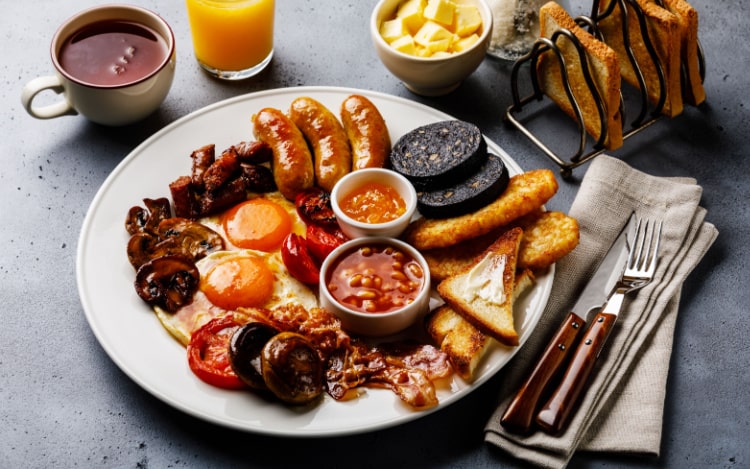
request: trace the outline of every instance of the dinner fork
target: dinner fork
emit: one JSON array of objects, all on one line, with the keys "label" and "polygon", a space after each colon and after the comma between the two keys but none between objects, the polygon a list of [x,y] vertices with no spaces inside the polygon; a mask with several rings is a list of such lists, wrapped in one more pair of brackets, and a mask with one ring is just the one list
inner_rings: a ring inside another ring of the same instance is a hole
[{"label": "dinner fork", "polygon": [[560,384],[537,415],[536,422],[541,429],[550,434],[559,433],[567,424],[587,380],[621,309],[626,294],[645,287],[653,280],[657,264],[662,227],[662,222],[643,221],[639,219],[636,224],[634,240],[630,246],[628,256],[622,273],[603,308],[595,317],[575,352]]}]

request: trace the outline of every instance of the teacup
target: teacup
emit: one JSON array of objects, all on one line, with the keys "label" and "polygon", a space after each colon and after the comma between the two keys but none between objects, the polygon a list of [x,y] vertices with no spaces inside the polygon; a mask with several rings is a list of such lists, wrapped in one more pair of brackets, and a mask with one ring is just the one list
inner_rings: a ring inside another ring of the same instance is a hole
[{"label": "teacup", "polygon": [[[47,119],[68,115],[81,114],[93,122],[110,126],[131,124],[148,116],[159,107],[167,95],[173,81],[176,58],[174,35],[169,25],[155,13],[137,6],[115,4],[99,6],[82,11],[65,21],[53,36],[50,52],[56,75],[35,78],[26,85],[22,92],[22,103],[29,114],[40,119]],[[45,89],[63,95],[64,99],[44,106],[34,106],[34,98]]]}]

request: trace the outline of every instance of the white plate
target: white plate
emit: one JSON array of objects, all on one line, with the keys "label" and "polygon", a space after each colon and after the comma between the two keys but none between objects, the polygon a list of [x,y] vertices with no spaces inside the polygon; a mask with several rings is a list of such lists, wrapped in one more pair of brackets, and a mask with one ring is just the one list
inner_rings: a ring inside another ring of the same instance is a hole
[{"label": "white plate", "polygon": [[[427,411],[416,411],[406,406],[389,390],[367,389],[364,395],[347,402],[337,402],[327,396],[314,407],[299,409],[261,399],[250,392],[222,390],[205,384],[194,376],[188,367],[185,349],[165,331],[147,305],[140,300],[133,287],[134,272],[126,257],[127,234],[123,225],[129,207],[142,204],[142,199],[169,196],[168,183],[191,170],[190,151],[213,142],[219,150],[252,137],[251,115],[266,106],[286,110],[294,98],[305,95],[315,98],[337,113],[343,99],[353,93],[363,94],[373,101],[386,119],[393,141],[416,126],[452,118],[447,114],[402,98],[360,90],[323,87],[297,87],[250,94],[223,101],[194,112],[159,131],[129,154],[110,175],[95,196],[82,227],[77,254],[77,281],[82,304],[91,329],[106,352],[122,371],[151,394],[186,413],[217,424],[246,431],[279,436],[328,436],[366,432],[402,424],[445,407],[467,395],[499,371],[517,350],[496,346],[481,364],[475,381],[469,384],[456,377],[449,388],[439,390],[440,405]],[[520,343],[524,343],[535,326],[547,302],[554,272],[552,268],[516,306],[516,320],[520,328]],[[489,148],[504,159],[511,173],[521,172],[520,167],[496,144],[489,142]]]}]

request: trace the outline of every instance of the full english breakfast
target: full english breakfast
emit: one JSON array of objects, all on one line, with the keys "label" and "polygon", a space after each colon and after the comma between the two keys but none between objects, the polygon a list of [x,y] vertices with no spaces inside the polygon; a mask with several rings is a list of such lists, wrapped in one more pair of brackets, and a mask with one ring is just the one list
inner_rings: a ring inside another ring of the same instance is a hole
[{"label": "full english breakfast", "polygon": [[[337,400],[357,397],[363,387],[385,387],[416,409],[437,405],[436,388],[455,372],[468,381],[493,339],[509,347],[519,344],[511,310],[516,297],[533,284],[534,272],[542,272],[576,246],[579,232],[575,220],[559,212],[545,213],[542,205],[553,196],[558,186],[550,170],[536,170],[512,176],[497,194],[461,208],[458,215],[431,218],[429,210],[414,217],[403,239],[429,258],[427,266],[441,283],[431,285],[447,304],[402,335],[377,340],[346,331],[337,315],[320,307],[318,288],[326,287],[341,293],[340,300],[377,315],[413,301],[413,292],[421,288],[426,272],[394,248],[367,247],[352,251],[320,286],[320,265],[333,250],[348,240],[337,224],[329,190],[343,174],[376,164],[393,165],[414,176],[422,189],[443,190],[447,185],[441,173],[471,161],[465,180],[484,173],[488,161],[501,159],[486,152],[486,143],[475,125],[459,121],[440,122],[404,137],[383,157],[385,143],[390,141],[386,124],[372,102],[355,94],[341,104],[341,121],[321,103],[306,97],[295,98],[288,111],[266,107],[251,116],[255,141],[234,144],[217,155],[213,144],[191,152],[191,172],[168,184],[172,199],[143,199],[144,207],[134,206],[126,216],[127,254],[136,273],[135,291],[154,311],[164,328],[187,349],[189,368],[204,382],[228,389],[252,389],[293,405],[308,404],[326,394]],[[427,154],[416,157],[424,167],[409,173],[404,158],[418,146],[433,148],[439,164]],[[445,151],[440,139],[464,148],[466,153]],[[358,196],[371,197],[369,185],[353,198],[353,205],[364,206]],[[376,187],[376,198],[397,199]],[[392,203],[378,205],[381,211],[390,211]],[[444,324],[461,324],[448,333]],[[482,248],[465,249],[468,243]]]}]

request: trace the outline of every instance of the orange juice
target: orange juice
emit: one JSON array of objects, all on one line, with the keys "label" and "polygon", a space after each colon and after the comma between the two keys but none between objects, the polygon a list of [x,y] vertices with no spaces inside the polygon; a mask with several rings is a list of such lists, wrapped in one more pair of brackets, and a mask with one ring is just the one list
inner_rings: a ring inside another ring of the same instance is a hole
[{"label": "orange juice", "polygon": [[253,68],[270,58],[273,48],[274,0],[186,0],[196,59],[206,68],[218,72],[237,72]]}]

